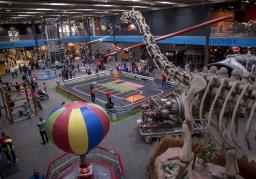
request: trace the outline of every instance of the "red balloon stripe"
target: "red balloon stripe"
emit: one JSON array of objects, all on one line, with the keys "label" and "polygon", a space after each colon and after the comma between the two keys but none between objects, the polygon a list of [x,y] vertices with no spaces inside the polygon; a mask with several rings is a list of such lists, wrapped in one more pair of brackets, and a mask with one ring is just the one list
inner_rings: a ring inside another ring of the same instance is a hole
[{"label": "red balloon stripe", "polygon": [[53,132],[53,138],[54,142],[56,145],[58,147],[66,152],[72,153],[72,149],[70,148],[68,136],[68,127],[69,117],[71,113],[72,109],[70,108],[62,112],[57,118],[54,124],[52,134]]},{"label": "red balloon stripe", "polygon": [[81,102],[68,102],[70,103],[65,103],[64,106],[66,108],[70,108],[74,109],[75,108],[79,108],[88,106],[87,103]]}]

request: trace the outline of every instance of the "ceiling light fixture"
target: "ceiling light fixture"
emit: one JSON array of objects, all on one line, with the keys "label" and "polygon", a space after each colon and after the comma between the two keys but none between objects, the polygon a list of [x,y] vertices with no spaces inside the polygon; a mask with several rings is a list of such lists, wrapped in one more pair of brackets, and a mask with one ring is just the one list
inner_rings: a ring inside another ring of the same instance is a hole
[{"label": "ceiling light fixture", "polygon": [[25,15],[21,14],[23,15],[16,15],[19,17],[27,17],[32,15]]},{"label": "ceiling light fixture", "polygon": [[0,1],[0,4],[6,4],[13,3],[11,1]]},{"label": "ceiling light fixture", "polygon": [[26,14],[37,14],[42,12],[23,12]]},{"label": "ceiling light fixture", "polygon": [[37,8],[34,10],[43,11],[50,11],[55,9],[43,8]]},{"label": "ceiling light fixture", "polygon": [[136,8],[147,9],[152,7],[140,6],[131,6],[131,7]]},{"label": "ceiling light fixture", "polygon": [[96,4],[92,6],[101,7],[101,6],[108,7],[116,7],[118,5],[105,4]]},{"label": "ceiling light fixture", "polygon": [[63,12],[59,12],[62,13],[73,14],[77,14],[79,12],[73,12],[65,11]]},{"label": "ceiling light fixture", "polygon": [[166,1],[158,1],[160,2],[156,2],[162,4],[167,4],[172,5],[177,3]]},{"label": "ceiling light fixture", "polygon": [[73,9],[71,10],[84,11],[93,11],[98,9]]},{"label": "ceiling light fixture", "polygon": [[74,4],[66,3],[49,3],[49,5],[56,6],[65,6],[72,5]]},{"label": "ceiling light fixture", "polygon": [[9,9],[4,10],[7,12],[8,12],[12,11]]}]

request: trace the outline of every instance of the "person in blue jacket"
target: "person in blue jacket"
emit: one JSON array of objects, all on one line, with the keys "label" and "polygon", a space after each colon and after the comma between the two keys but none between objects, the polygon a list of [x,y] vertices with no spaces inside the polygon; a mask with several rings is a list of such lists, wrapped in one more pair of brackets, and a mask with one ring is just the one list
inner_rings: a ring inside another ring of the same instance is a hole
[{"label": "person in blue jacket", "polygon": [[30,178],[29,176],[29,179],[46,179],[44,174],[41,170],[41,173],[39,170],[35,169],[34,168],[33,174]]}]

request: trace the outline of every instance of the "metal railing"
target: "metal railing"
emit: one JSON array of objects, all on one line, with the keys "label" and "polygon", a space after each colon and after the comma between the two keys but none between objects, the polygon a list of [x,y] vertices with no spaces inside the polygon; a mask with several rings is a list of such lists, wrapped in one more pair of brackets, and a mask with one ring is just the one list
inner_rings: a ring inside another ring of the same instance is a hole
[{"label": "metal railing", "polygon": [[[7,36],[0,36],[0,42],[4,42],[15,41],[13,42],[17,41],[32,40],[34,40],[34,35],[32,34],[28,34],[30,35],[20,35],[16,37],[12,36],[11,37]],[[43,34],[37,34],[36,36],[38,40],[45,39],[45,35]]]},{"label": "metal railing", "polygon": [[84,81],[89,81],[91,80],[104,78],[109,76],[110,78],[110,72],[108,71],[104,71],[106,72],[101,72],[96,74],[86,75],[70,79],[62,81],[61,80],[56,82],[58,86],[61,86],[71,84],[78,83]]},{"label": "metal railing", "polygon": [[255,22],[253,23],[239,23],[231,25],[229,28],[215,27],[211,27],[211,36],[228,37],[255,37],[256,35],[256,24]]},{"label": "metal railing", "polygon": [[[95,163],[96,161],[100,161],[113,169],[114,173],[115,176],[120,179],[124,178],[124,171],[120,155],[117,153],[111,150],[98,146],[88,154],[86,156],[86,160],[90,163]],[[60,173],[71,167],[75,164],[78,164],[80,160],[80,157],[76,155],[68,153],[65,153],[59,157],[54,160],[49,162],[48,167],[46,173],[46,178],[49,179],[56,179]]]},{"label": "metal railing", "polygon": [[123,77],[134,79],[137,79],[151,81],[153,82],[154,80],[154,78],[152,77],[145,76],[132,73],[127,72],[123,72],[122,70],[121,75]]}]

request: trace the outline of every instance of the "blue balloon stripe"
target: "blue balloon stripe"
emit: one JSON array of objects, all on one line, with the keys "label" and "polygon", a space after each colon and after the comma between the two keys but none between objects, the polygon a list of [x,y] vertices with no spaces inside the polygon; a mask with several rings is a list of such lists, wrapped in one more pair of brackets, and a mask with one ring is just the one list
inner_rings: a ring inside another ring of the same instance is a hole
[{"label": "blue balloon stripe", "polygon": [[82,114],[84,118],[85,123],[87,128],[88,142],[88,152],[94,148],[100,143],[103,138],[104,134],[104,130],[100,120],[96,114],[96,113],[86,107],[81,107],[83,108],[80,108]]}]

